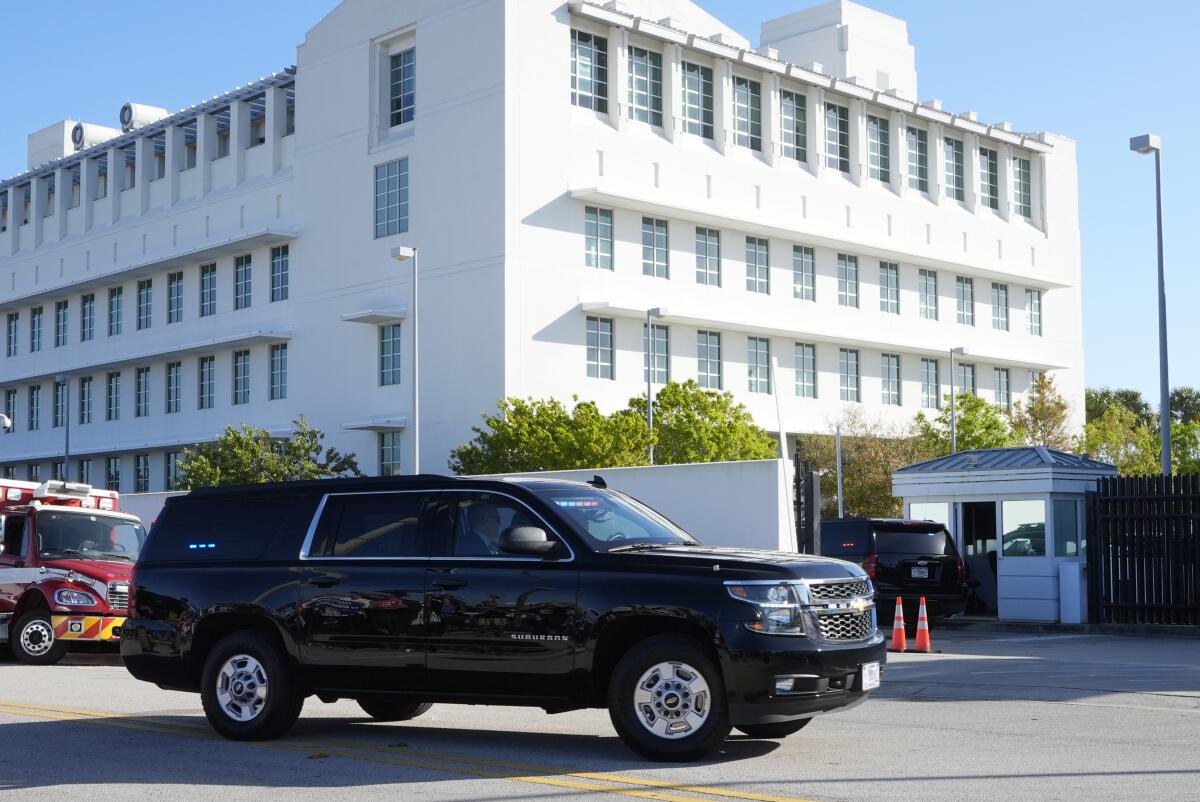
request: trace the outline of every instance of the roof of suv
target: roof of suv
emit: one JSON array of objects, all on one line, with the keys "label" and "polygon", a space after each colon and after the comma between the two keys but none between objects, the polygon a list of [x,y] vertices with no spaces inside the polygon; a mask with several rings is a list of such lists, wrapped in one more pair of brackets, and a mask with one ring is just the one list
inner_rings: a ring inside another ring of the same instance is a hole
[{"label": "roof of suv", "polygon": [[461,477],[432,474],[406,475],[406,476],[338,478],[241,485],[228,485],[193,489],[189,495],[200,496],[235,494],[277,493],[281,491],[330,493],[439,487],[461,483],[493,485],[503,483],[524,486],[575,488],[588,486],[582,483],[561,479],[546,479],[519,477]]}]

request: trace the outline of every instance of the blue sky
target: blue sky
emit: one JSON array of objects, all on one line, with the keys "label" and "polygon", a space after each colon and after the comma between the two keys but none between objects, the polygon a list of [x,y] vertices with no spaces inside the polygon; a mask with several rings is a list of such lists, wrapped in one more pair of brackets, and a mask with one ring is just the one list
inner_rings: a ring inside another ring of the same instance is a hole
[{"label": "blue sky", "polygon": [[[951,111],[977,110],[985,121],[1011,120],[1018,130],[1050,130],[1078,140],[1084,275],[1084,328],[1087,386],[1129,386],[1156,402],[1158,381],[1153,159],[1128,152],[1128,137],[1152,130],[1163,137],[1166,256],[1172,385],[1200,386],[1200,361],[1191,350],[1200,336],[1200,313],[1193,309],[1200,292],[1200,197],[1187,188],[1200,186],[1200,160],[1184,151],[1196,147],[1200,107],[1183,94],[1200,19],[1200,4],[1179,0],[1136,7],[1102,0],[1008,0],[1001,5],[974,0],[869,0],[868,5],[907,21],[910,40],[916,48],[922,99],[939,97]],[[25,168],[26,134],[64,117],[115,125],[118,107],[128,99],[176,110],[292,63],[303,34],[336,4],[333,0],[211,0],[177,15],[161,2],[123,0],[119,15],[102,7],[66,14],[55,4],[0,2],[0,75],[7,76],[0,126],[0,177]],[[759,22],[815,4],[800,0],[701,0],[700,4],[757,44]]]}]

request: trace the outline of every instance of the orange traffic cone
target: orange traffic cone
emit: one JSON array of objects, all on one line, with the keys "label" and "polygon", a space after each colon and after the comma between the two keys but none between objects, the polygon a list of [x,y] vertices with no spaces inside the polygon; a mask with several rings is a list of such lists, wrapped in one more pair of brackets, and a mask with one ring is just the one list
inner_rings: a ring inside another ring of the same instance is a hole
[{"label": "orange traffic cone", "polygon": [[905,652],[907,647],[904,616],[903,614],[902,599],[897,596],[895,608],[895,613],[891,645],[888,652]]},{"label": "orange traffic cone", "polygon": [[933,653],[930,635],[925,598],[921,596],[919,608],[915,647],[914,651],[922,653]]}]

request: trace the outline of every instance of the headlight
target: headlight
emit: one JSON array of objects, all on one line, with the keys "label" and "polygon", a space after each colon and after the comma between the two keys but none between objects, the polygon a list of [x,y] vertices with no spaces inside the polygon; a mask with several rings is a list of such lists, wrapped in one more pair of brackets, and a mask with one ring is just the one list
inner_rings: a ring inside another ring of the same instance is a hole
[{"label": "headlight", "polygon": [[746,624],[749,629],[765,634],[803,636],[805,632],[799,599],[795,586],[786,583],[772,584],[743,584],[733,583],[725,586],[733,598],[755,606],[757,619]]},{"label": "headlight", "polygon": [[56,591],[54,597],[57,604],[71,606],[92,606],[97,604],[97,600],[91,595],[85,592],[67,589],[61,589]]}]

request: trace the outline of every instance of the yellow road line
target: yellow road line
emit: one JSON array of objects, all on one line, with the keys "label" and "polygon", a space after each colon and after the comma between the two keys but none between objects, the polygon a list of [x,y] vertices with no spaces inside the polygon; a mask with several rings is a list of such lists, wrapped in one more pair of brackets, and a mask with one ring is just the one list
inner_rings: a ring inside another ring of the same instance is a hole
[{"label": "yellow road line", "polygon": [[[352,743],[348,744],[276,741],[251,743],[279,751],[310,753],[316,748],[340,758],[417,768],[440,772],[484,777],[671,802],[699,802],[695,796],[681,796],[665,792],[670,791],[755,802],[812,802],[806,799],[703,786],[673,783],[669,781],[602,772],[574,772],[561,768],[538,766],[496,759],[405,748],[401,755],[388,748],[373,744]],[[186,735],[191,737],[216,738],[209,726],[184,722],[164,722],[150,717],[74,708],[31,705],[0,700],[0,713],[56,720],[90,722],[147,732]],[[529,773],[518,776],[494,769],[506,769]],[[621,785],[637,787],[622,789]]]}]

